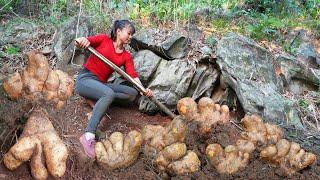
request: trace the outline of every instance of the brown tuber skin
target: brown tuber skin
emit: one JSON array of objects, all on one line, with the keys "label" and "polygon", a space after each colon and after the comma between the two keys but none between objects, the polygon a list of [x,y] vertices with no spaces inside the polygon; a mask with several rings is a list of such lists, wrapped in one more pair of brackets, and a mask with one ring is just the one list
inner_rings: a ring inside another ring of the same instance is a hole
[{"label": "brown tuber skin", "polygon": [[217,124],[218,122],[227,123],[230,121],[229,113],[229,109],[228,106],[224,105],[220,106],[219,104],[215,104],[211,98],[205,97],[201,98],[197,105],[196,103],[192,98],[186,97],[178,101],[177,106],[177,108],[181,116],[182,116],[188,121],[195,121],[199,122],[199,127],[198,125],[199,130],[202,134],[206,134],[209,133],[213,125]]},{"label": "brown tuber skin", "polygon": [[184,121],[181,117],[176,117],[167,127],[163,127],[159,125],[147,125],[143,128],[142,132],[142,136],[145,143],[144,148],[144,153],[148,156],[154,158],[159,152],[160,151],[167,146],[177,142],[184,142],[187,130],[187,127]]},{"label": "brown tuber skin", "polygon": [[171,175],[180,175],[188,173],[192,173],[198,170],[201,164],[201,163],[197,155],[192,151],[187,151],[187,146],[183,143],[174,143],[169,146],[165,147],[162,151],[160,151],[156,158],[155,163],[158,169],[163,172],[165,171],[169,173]]},{"label": "brown tuber skin", "polygon": [[197,119],[198,117],[198,111],[196,102],[191,98],[186,97],[179,100],[177,104],[177,107],[179,114],[186,118],[188,121],[192,121]]},{"label": "brown tuber skin", "polygon": [[244,127],[245,132],[241,135],[243,140],[244,139],[248,140],[258,145],[264,145],[271,144],[275,143],[281,139],[282,135],[283,134],[281,130],[278,126],[269,124],[267,123],[263,123],[263,121],[259,116],[255,115],[246,115],[241,121]]},{"label": "brown tuber skin", "polygon": [[97,142],[95,146],[96,156],[97,161],[100,166],[107,170],[111,170],[119,168],[124,168],[130,166],[138,157],[141,147],[142,142],[142,138],[141,134],[137,131],[130,131],[125,138],[122,133],[118,132],[112,133],[109,138],[107,137],[101,142]]},{"label": "brown tuber skin", "polygon": [[170,175],[171,174],[176,175],[180,175],[184,174],[191,173],[198,171],[199,167],[200,167],[201,163],[198,157],[195,152],[189,150],[187,153],[181,160],[175,161],[169,164],[167,168]]},{"label": "brown tuber skin", "polygon": [[53,126],[47,116],[47,113],[41,110],[37,110],[32,113],[25,126],[22,134],[17,142],[4,156],[4,163],[7,168],[11,170],[14,170],[19,167],[22,163],[27,161],[31,159],[30,163],[32,176],[36,179],[46,179],[48,176],[48,172],[55,177],[61,177],[64,175],[66,168],[66,161],[68,156],[68,152],[67,148],[57,134]]},{"label": "brown tuber skin", "polygon": [[160,170],[164,171],[171,162],[171,161],[175,161],[177,160],[186,154],[187,150],[187,148],[185,144],[183,143],[175,143],[171,145],[166,147],[161,151],[159,153],[156,158],[155,163]]},{"label": "brown tuber skin", "polygon": [[3,86],[4,90],[5,90],[11,99],[15,100],[21,97],[23,85],[21,77],[19,73],[17,72],[14,73],[14,74],[9,77],[9,78],[4,81]]},{"label": "brown tuber skin", "polygon": [[47,78],[49,71],[49,66],[47,58],[40,53],[39,53],[35,51],[31,51],[26,54],[28,59],[28,65],[26,69],[22,73],[22,79],[24,86],[24,90],[23,94],[26,99],[34,100],[40,98],[41,98],[41,93],[44,86],[45,81]]},{"label": "brown tuber skin", "polygon": [[224,150],[219,144],[211,144],[207,146],[206,151],[207,158],[209,159],[210,164],[214,166],[217,170],[220,173],[225,174],[223,173],[230,174],[231,174],[243,169],[247,166],[249,159],[249,153],[240,151],[239,150],[236,146],[231,145],[227,146]]},{"label": "brown tuber skin", "polygon": [[187,148],[184,142],[186,135],[187,131],[187,127],[183,119],[178,115],[167,127],[163,127],[158,125],[146,125],[143,129],[142,134],[144,142],[144,154],[149,157],[155,160],[155,166],[159,169],[161,173],[168,173],[171,175],[179,175],[187,173],[191,173],[197,171],[200,166],[200,161],[195,153],[191,151],[187,151]]},{"label": "brown tuber skin", "polygon": [[207,146],[206,153],[207,157],[211,165],[215,167],[219,173],[224,173],[231,174],[245,168],[247,165],[250,155],[255,149],[262,150],[260,154],[261,158],[276,166],[278,166],[284,169],[288,175],[290,175],[310,165],[316,160],[316,156],[311,153],[307,153],[300,148],[299,144],[295,143],[291,143],[285,139],[281,139],[283,134],[281,130],[278,126],[265,123],[263,121],[259,116],[255,115],[250,116],[246,115],[241,121],[244,127],[245,132],[242,133],[240,139],[238,139],[235,146],[228,145],[224,150],[219,144],[211,144]]},{"label": "brown tuber skin", "polygon": [[4,89],[8,95],[11,99],[16,100],[19,98],[25,98],[31,100],[36,100],[44,97],[48,100],[50,100],[56,103],[56,107],[59,109],[64,106],[66,100],[72,95],[74,86],[74,80],[65,73],[59,70],[49,70],[49,66],[47,58],[40,53],[36,51],[31,51],[27,53],[28,62],[28,66],[21,73],[17,72],[10,77],[4,81],[3,85]]},{"label": "brown tuber skin", "polygon": [[273,165],[275,166],[279,166],[282,168],[290,175],[294,174],[296,172],[305,168],[311,164],[316,161],[316,157],[313,153],[305,152],[305,150],[301,149],[299,144],[293,142],[291,143],[285,139],[281,139],[274,145],[270,145],[263,149],[260,154],[261,158],[269,162]]}]

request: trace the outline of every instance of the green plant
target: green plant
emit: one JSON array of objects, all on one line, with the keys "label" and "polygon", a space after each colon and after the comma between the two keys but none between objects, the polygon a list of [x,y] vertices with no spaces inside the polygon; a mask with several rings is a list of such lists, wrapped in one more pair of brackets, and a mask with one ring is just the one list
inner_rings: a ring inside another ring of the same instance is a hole
[{"label": "green plant", "polygon": [[298,102],[299,106],[306,110],[309,106],[310,104],[310,102],[306,99],[299,99]]},{"label": "green plant", "polygon": [[249,34],[250,37],[255,39],[257,40],[261,40],[266,39],[270,41],[276,38],[278,38],[278,30],[285,27],[285,25],[281,20],[281,19],[274,17],[268,17],[267,15],[263,15],[261,19],[260,18],[256,24],[251,24],[247,26],[247,30]]},{"label": "green plant", "polygon": [[224,18],[220,18],[215,20],[212,22],[213,27],[218,28],[216,29],[220,29],[222,30],[228,27],[230,22],[229,23],[228,19]]},{"label": "green plant", "polygon": [[10,0],[12,1],[8,0],[0,0],[0,13],[5,12],[11,11],[13,9],[19,4],[20,0]]},{"label": "green plant", "polygon": [[5,49],[5,53],[6,53],[10,55],[15,55],[19,53],[20,52],[20,48],[11,46]]}]

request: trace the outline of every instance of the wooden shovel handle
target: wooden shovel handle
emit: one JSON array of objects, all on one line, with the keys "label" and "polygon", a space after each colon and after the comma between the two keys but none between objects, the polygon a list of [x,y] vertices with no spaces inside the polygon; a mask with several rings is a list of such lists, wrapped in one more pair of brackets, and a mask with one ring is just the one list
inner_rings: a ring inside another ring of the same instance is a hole
[{"label": "wooden shovel handle", "polygon": [[[143,93],[145,95],[147,94],[147,90],[140,84],[136,82],[133,78],[126,73],[120,68],[113,63],[98,52],[93,48],[90,45],[87,49],[98,58],[109,66],[115,71],[125,78],[127,80],[133,84],[138,91]],[[164,105],[153,96],[149,97],[148,97],[151,101],[157,105],[160,109],[173,119],[176,115],[173,113]]]}]

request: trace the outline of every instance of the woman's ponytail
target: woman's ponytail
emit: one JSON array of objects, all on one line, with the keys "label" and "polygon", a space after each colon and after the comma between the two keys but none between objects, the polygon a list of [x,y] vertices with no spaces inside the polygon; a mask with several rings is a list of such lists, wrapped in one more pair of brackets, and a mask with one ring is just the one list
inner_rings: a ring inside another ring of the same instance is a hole
[{"label": "woman's ponytail", "polygon": [[135,29],[132,23],[128,20],[115,20],[113,26],[111,30],[111,34],[110,35],[112,40],[115,41],[116,41],[117,37],[117,30],[119,29],[121,30],[126,27],[130,27],[131,29],[131,33],[133,34],[135,33]]}]

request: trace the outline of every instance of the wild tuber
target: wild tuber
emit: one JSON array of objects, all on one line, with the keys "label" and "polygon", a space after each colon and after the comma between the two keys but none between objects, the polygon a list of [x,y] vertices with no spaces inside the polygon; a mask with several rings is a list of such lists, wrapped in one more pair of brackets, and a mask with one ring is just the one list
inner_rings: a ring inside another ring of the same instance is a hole
[{"label": "wild tuber", "polygon": [[206,151],[206,155],[211,165],[212,165],[216,168],[218,172],[224,174],[224,173],[229,174],[231,174],[243,169],[246,167],[249,161],[249,153],[240,151],[237,146],[230,145],[228,146],[224,149],[218,144],[211,144],[207,146]]},{"label": "wild tuber", "polygon": [[179,175],[188,173],[192,173],[198,170],[201,164],[199,159],[197,155],[192,151],[187,151],[187,146],[183,143],[174,143],[164,148],[164,149],[160,151],[155,160],[155,163],[158,168],[161,172],[167,172],[171,175]]},{"label": "wild tuber", "polygon": [[285,139],[280,139],[276,144],[265,147],[260,153],[261,158],[269,162],[274,166],[278,166],[284,169],[287,174],[290,175],[294,174],[296,172],[305,168],[311,164],[316,161],[316,157],[313,153],[305,152],[305,150],[301,148],[299,144],[294,142],[290,142]]},{"label": "wild tuber", "polygon": [[256,144],[263,145],[265,145],[275,143],[280,140],[283,134],[281,130],[278,126],[269,124],[270,123],[263,123],[263,121],[259,116],[255,115],[246,115],[241,121],[244,127],[245,132],[242,133],[241,138],[249,140]]},{"label": "wild tuber", "polygon": [[195,121],[199,123],[198,126],[199,130],[202,134],[206,134],[209,133],[213,125],[217,124],[218,122],[227,123],[228,123],[230,119],[229,114],[229,110],[228,106],[224,105],[220,106],[219,104],[215,104],[211,98],[205,97],[201,98],[198,103],[198,105],[192,98],[186,97],[181,99],[180,99],[177,104],[177,108],[181,116],[182,116],[189,121]]},{"label": "wild tuber", "polygon": [[206,153],[208,159],[211,165],[215,167],[219,173],[225,173],[232,174],[246,167],[251,153],[256,149],[261,150],[260,155],[262,159],[266,160],[275,166],[278,166],[282,168],[290,175],[310,165],[316,160],[316,156],[312,153],[308,153],[301,149],[299,144],[295,143],[291,143],[285,139],[282,139],[282,131],[278,126],[267,123],[263,123],[263,121],[258,115],[246,115],[241,121],[244,127],[244,131],[241,136],[237,141],[235,146],[231,145],[227,146],[224,150],[219,144],[211,144],[207,146]]},{"label": "wild tuber", "polygon": [[9,78],[4,81],[3,86],[4,89],[7,94],[8,94],[10,98],[15,100],[21,97],[23,85],[23,83],[20,75],[19,72],[16,72],[10,76],[9,77]]},{"label": "wild tuber", "polygon": [[111,170],[119,168],[124,168],[130,166],[138,157],[141,147],[142,141],[142,137],[140,132],[134,130],[130,132],[125,136],[119,132],[115,132],[110,135],[110,137],[106,137],[106,139],[96,143],[95,148],[97,163],[107,170]]},{"label": "wild tuber", "polygon": [[143,129],[142,133],[144,142],[144,154],[154,160],[156,166],[161,173],[168,173],[171,175],[179,175],[187,173],[191,173],[197,171],[200,166],[200,161],[198,157],[195,153],[191,151],[187,151],[186,143],[184,143],[187,131],[187,126],[184,120],[181,116],[177,116],[168,126],[164,127],[157,125],[146,125]]},{"label": "wild tuber", "polygon": [[174,143],[179,142],[184,142],[185,137],[187,132],[187,128],[186,124],[182,118],[178,116],[167,126],[163,127],[159,125],[147,125],[143,128],[142,132],[142,136],[144,141],[144,151],[145,155],[152,157],[155,157],[159,152],[161,150],[167,146]]},{"label": "wild tuber", "polygon": [[6,79],[3,84],[4,89],[8,95],[11,99],[16,100],[22,97],[31,100],[35,100],[43,98],[44,95],[47,100],[53,101],[57,104],[56,107],[61,108],[64,104],[67,99],[71,96],[73,91],[74,85],[73,79],[71,78],[65,73],[59,70],[49,70],[49,66],[48,61],[46,57],[40,53],[36,51],[31,51],[27,53],[28,62],[28,66],[21,73],[17,72],[10,76]]},{"label": "wild tuber", "polygon": [[61,139],[60,139],[48,117],[47,113],[43,110],[36,110],[33,111],[24,128],[23,132],[19,138],[17,142],[4,156],[4,163],[7,168],[11,170],[14,170],[20,166],[24,162],[31,160],[30,163],[32,176],[36,179],[46,179],[48,176],[48,172],[55,177],[62,177],[66,170],[66,161],[68,156],[68,152],[67,148]]}]

